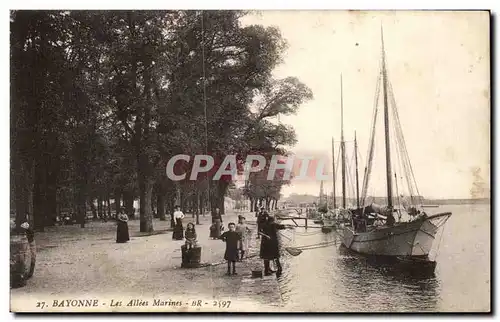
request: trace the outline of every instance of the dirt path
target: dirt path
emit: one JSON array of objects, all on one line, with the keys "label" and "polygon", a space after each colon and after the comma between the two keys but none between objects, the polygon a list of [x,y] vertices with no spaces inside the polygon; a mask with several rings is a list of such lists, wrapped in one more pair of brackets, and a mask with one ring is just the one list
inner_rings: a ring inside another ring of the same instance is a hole
[{"label": "dirt path", "polygon": [[[245,310],[252,307],[262,308],[271,302],[278,306],[279,296],[278,285],[274,277],[268,277],[263,280],[250,281],[251,269],[262,265],[258,259],[236,264],[239,276],[225,276],[226,265],[220,265],[194,269],[181,269],[181,245],[185,242],[172,240],[171,232],[143,237],[134,237],[139,230],[139,220],[128,221],[131,239],[127,244],[115,244],[116,225],[112,222],[104,223],[90,223],[83,229],[76,226],[51,227],[47,232],[37,234],[38,254],[34,277],[30,279],[25,287],[11,290],[11,306],[13,310],[19,309],[34,310],[36,302],[46,298],[54,299],[93,298],[115,298],[119,296],[125,298],[152,298],[192,300],[201,299],[208,301],[215,300],[232,300],[234,310]],[[214,263],[223,261],[225,245],[222,241],[209,239],[210,216],[200,217],[200,225],[196,226],[199,244],[202,248],[202,263]],[[155,230],[164,230],[169,228],[170,223],[154,220]],[[237,221],[237,213],[224,215],[224,224]],[[258,244],[253,241],[251,250],[255,253]],[[259,281],[266,292],[255,291],[259,286]],[[241,308],[235,309],[236,302],[240,303]],[[192,218],[183,221],[185,226]],[[247,215],[248,220],[252,220],[251,215]]]}]

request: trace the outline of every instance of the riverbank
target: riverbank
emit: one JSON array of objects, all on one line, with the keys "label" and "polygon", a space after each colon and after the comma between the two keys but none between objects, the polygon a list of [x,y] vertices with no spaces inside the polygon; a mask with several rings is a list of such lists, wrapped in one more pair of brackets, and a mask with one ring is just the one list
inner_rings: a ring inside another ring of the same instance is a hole
[{"label": "riverbank", "polygon": [[[154,220],[154,229],[167,232],[162,234],[138,237],[139,220],[130,220],[129,225],[131,240],[125,244],[115,244],[116,225],[112,222],[91,222],[83,229],[76,226],[66,226],[52,227],[45,232],[37,234],[38,254],[34,277],[30,279],[25,287],[11,290],[11,310],[18,312],[37,312],[41,311],[66,312],[80,312],[85,311],[104,312],[159,311],[163,312],[210,311],[232,312],[239,311],[275,311],[281,306],[278,284],[275,275],[258,279],[251,279],[251,270],[257,267],[262,268],[262,262],[256,257],[237,264],[237,276],[225,276],[226,268],[225,263],[194,269],[181,269],[181,246],[185,242],[172,240],[168,221]],[[223,261],[225,245],[222,241],[209,239],[210,216],[200,217],[200,225],[196,225],[199,243],[202,248],[201,263],[219,263]],[[58,306],[61,302],[54,304],[54,300],[60,301],[66,299],[97,299],[100,305],[89,307],[76,307]],[[232,221],[237,223],[237,213],[229,213],[223,217],[224,225]],[[250,254],[257,254],[258,244],[253,233]],[[166,303],[178,303],[174,305],[152,305],[159,301]],[[46,307],[42,309],[36,307],[37,302],[45,302]],[[244,213],[249,220],[254,219],[252,214]],[[194,220],[189,216],[183,225]],[[126,306],[131,300],[138,300],[130,306]],[[192,306],[193,301],[202,305]]]}]

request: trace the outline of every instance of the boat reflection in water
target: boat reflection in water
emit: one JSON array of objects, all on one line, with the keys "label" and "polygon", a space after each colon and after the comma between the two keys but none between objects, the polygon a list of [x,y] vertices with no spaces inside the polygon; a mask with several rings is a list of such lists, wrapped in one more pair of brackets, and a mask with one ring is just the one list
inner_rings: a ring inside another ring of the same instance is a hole
[{"label": "boat reflection in water", "polygon": [[342,244],[339,248],[339,254],[345,256],[350,256],[369,265],[373,268],[391,275],[404,277],[404,276],[415,279],[423,279],[435,277],[435,270],[436,262],[427,260],[423,261],[419,261],[415,260],[411,261],[407,261],[391,256],[383,256],[375,255],[377,256],[363,255],[355,252],[349,249]]},{"label": "boat reflection in water", "polygon": [[[392,260],[385,261],[379,257],[371,257],[358,254],[351,251],[342,245],[338,249],[338,256],[336,262],[340,277],[339,280],[349,292],[348,297],[357,303],[356,310],[367,311],[390,311],[394,312],[407,311],[435,311],[438,306],[439,283],[433,270],[409,270],[405,267],[396,265]],[[360,310],[359,305],[364,306]]]},{"label": "boat reflection in water", "polygon": [[439,306],[439,299],[440,285],[433,272],[426,274],[422,272],[400,269],[392,263],[387,263],[378,258],[371,258],[353,252],[341,245],[342,239],[340,235],[335,232],[324,234],[319,231],[296,229],[293,237],[294,241],[286,240],[286,244],[302,245],[321,244],[327,244],[331,246],[304,250],[300,256],[284,256],[283,261],[285,266],[282,276],[278,279],[285,311],[326,312],[415,312],[436,311]]}]

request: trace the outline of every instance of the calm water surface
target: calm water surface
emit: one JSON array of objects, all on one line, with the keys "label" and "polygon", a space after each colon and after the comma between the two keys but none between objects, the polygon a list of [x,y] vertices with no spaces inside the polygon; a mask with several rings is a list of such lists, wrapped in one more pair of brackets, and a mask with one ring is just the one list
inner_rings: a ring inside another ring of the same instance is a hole
[{"label": "calm water surface", "polygon": [[324,234],[317,229],[305,229],[297,228],[295,232],[287,231],[283,233],[292,238],[288,243],[298,246],[337,240],[337,244],[329,247],[305,250],[297,257],[284,257],[285,271],[279,280],[286,311],[335,311],[342,312],[387,311],[397,312],[412,311],[432,311],[436,312],[457,311],[489,311],[490,307],[490,205],[461,205],[459,206],[442,206],[438,208],[429,208],[429,213],[451,211],[453,214],[446,224],[444,230],[438,233],[430,257],[438,262],[434,276],[412,277],[371,264],[364,258],[351,254],[340,245],[340,239],[335,232]]}]

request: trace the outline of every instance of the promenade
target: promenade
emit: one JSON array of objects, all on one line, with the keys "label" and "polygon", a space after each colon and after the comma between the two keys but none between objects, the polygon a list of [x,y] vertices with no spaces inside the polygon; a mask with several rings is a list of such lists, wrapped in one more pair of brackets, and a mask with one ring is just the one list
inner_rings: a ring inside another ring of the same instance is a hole
[{"label": "promenade", "polygon": [[[123,244],[115,244],[116,226],[115,222],[90,222],[84,230],[76,226],[49,227],[46,232],[36,234],[37,248],[38,252],[35,273],[25,287],[11,290],[11,309],[15,311],[41,311],[34,308],[36,302],[45,301],[50,306],[42,311],[52,311],[65,312],[65,307],[53,307],[53,300],[80,299],[98,299],[102,305],[98,307],[72,307],[67,310],[74,311],[154,311],[163,312],[196,311],[273,311],[279,308],[281,300],[277,281],[275,275],[259,279],[251,279],[251,268],[262,268],[262,263],[257,256],[237,264],[237,276],[225,276],[227,266],[223,261],[225,242],[209,239],[210,216],[200,216],[200,225],[196,225],[199,244],[202,248],[201,263],[223,263],[195,269],[181,269],[181,246],[185,241],[174,241],[169,230],[170,222],[154,220],[154,229],[163,233],[139,237],[139,220],[129,220],[130,242]],[[254,229],[249,255],[258,254],[258,242],[255,237],[255,226],[249,226]],[[155,299],[170,302],[182,302],[184,305],[151,306]],[[223,216],[224,226],[231,222],[237,222],[237,213],[230,213]],[[203,301],[202,307],[190,307],[192,301]],[[254,215],[250,213],[243,213],[249,221],[255,221]],[[193,220],[189,214],[184,220],[184,226]],[[131,299],[137,299],[136,305],[126,307]],[[109,307],[112,299],[114,304],[121,302],[121,305]],[[141,302],[149,302],[148,305],[140,305]]]}]

